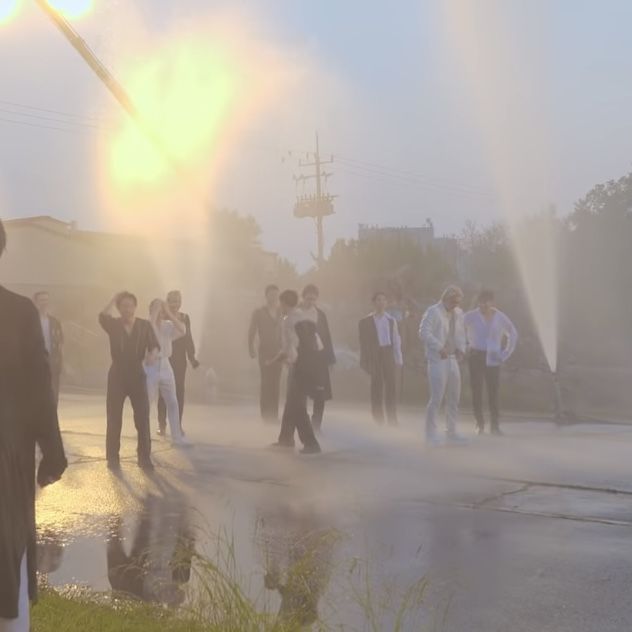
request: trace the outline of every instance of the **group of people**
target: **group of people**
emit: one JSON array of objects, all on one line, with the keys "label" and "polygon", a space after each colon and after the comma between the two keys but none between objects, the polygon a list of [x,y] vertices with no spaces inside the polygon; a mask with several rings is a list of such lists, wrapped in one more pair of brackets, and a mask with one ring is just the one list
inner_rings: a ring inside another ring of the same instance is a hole
[{"label": "group of people", "polygon": [[[182,423],[185,395],[185,379],[188,360],[194,368],[198,367],[189,316],[180,311],[182,300],[181,293],[175,289],[167,294],[167,300],[155,299],[149,305],[149,320],[136,317],[138,302],[136,296],[129,292],[117,293],[99,315],[99,323],[109,337],[112,363],[108,373],[106,405],[106,455],[108,467],[114,471],[120,468],[119,452],[123,410],[125,399],[130,398],[137,435],[137,453],[139,467],[148,470],[154,469],[151,459],[150,413],[156,406],[158,413],[158,434],[165,437],[167,419],[172,443],[179,448],[190,445],[183,430]],[[119,317],[111,315],[115,307]]]},{"label": "group of people", "polygon": [[[261,377],[260,407],[263,420],[276,421],[278,417],[281,373],[284,364],[288,366],[287,394],[277,447],[293,448],[295,430],[303,444],[302,454],[321,452],[317,437],[321,431],[325,402],[332,397],[330,369],[336,360],[326,314],[317,305],[319,293],[317,286],[309,285],[302,291],[302,302],[294,290],[279,291],[278,286],[270,285],[265,290],[266,304],[253,312],[248,335],[249,352],[253,359],[258,357]],[[443,293],[440,301],[427,309],[420,322],[419,336],[425,347],[429,393],[426,415],[426,440],[429,445],[436,446],[445,443],[438,431],[437,416],[444,405],[446,416],[445,442],[462,443],[466,441],[456,430],[461,391],[461,363],[467,360],[477,434],[484,434],[483,389],[487,388],[491,435],[501,435],[498,398],[501,367],[515,351],[518,333],[510,318],[496,307],[492,290],[482,290],[478,295],[476,308],[464,313],[461,307],[464,295],[460,288],[450,285]],[[397,318],[388,311],[388,295],[380,291],[373,296],[374,311],[359,321],[360,367],[370,376],[370,400],[373,419],[379,424],[397,425],[397,377],[403,366],[402,342]],[[309,398],[314,402],[311,418],[307,409]],[[254,346],[258,336],[258,351]]]},{"label": "group of people", "polygon": [[[253,359],[258,357],[261,375],[260,409],[262,417],[269,421],[277,421],[281,374],[283,365],[288,365],[287,393],[278,440],[273,446],[280,448],[295,448],[294,436],[296,431],[303,445],[302,454],[315,454],[321,451],[316,435],[320,433],[325,409],[325,403],[332,398],[330,368],[336,361],[327,316],[318,306],[319,290],[315,285],[310,284],[303,289],[300,302],[298,293],[293,290],[280,291],[274,284],[265,289],[266,304],[253,312],[248,335],[249,351]],[[312,414],[307,413],[308,399],[313,402]],[[257,337],[259,342],[258,351],[254,348]]]},{"label": "group of people", "polygon": [[[60,479],[67,466],[57,415],[64,335],[60,324],[48,311],[50,298],[47,292],[39,292],[30,300],[0,287],[0,546],[0,632],[28,631],[28,601],[36,596],[35,529],[35,482],[43,487]],[[153,470],[151,458],[150,411],[155,404],[158,412],[158,433],[164,436],[168,419],[171,439],[178,446],[188,445],[182,426],[187,362],[198,367],[189,316],[181,312],[181,292],[171,291],[165,300],[151,301],[148,320],[136,317],[138,299],[128,291],[117,294],[99,314],[99,322],[109,337],[112,363],[108,374],[106,452],[108,467],[118,469],[123,406],[127,397],[131,400],[138,437],[137,450],[139,466]],[[297,430],[305,455],[321,452],[317,436],[321,431],[326,402],[332,398],[330,368],[336,361],[327,316],[318,305],[319,291],[315,285],[307,285],[300,296],[293,289],[280,292],[277,286],[266,287],[266,304],[253,313],[248,339],[251,358],[258,357],[261,374],[261,414],[265,420],[277,420],[282,366],[289,366],[286,400],[278,439],[274,446],[281,449],[293,448]],[[481,291],[476,309],[464,314],[461,308],[464,293],[454,285],[445,290],[440,301],[425,312],[418,333],[425,346],[430,394],[426,419],[426,438],[431,445],[438,445],[437,417],[443,402],[446,407],[446,441],[463,442],[456,429],[461,387],[460,362],[467,358],[478,434],[485,431],[482,402],[483,386],[487,387],[493,434],[500,434],[498,404],[499,371],[516,347],[517,333],[509,318],[495,307],[493,292]],[[396,377],[403,364],[398,320],[389,313],[387,295],[380,291],[373,296],[374,311],[359,322],[360,364],[370,377],[371,411],[377,423],[397,424]],[[0,221],[0,256],[6,247],[6,235]],[[35,476],[35,448],[37,444],[41,455]],[[314,403],[311,414],[307,411],[309,399]],[[111,315],[115,307],[120,316]]]}]

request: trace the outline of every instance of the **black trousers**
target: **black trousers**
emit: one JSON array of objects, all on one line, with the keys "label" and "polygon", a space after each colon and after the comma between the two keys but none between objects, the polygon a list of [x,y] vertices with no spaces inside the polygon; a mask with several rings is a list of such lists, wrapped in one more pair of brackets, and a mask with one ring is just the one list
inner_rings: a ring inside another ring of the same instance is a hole
[{"label": "black trousers", "polygon": [[306,447],[311,447],[320,446],[315,436],[307,410],[307,404],[308,396],[306,390],[295,377],[294,372],[291,368],[288,377],[287,392],[286,401],[282,418],[281,430],[279,435],[278,442],[283,445],[290,446],[294,446],[294,434],[296,430],[302,444]]},{"label": "black trousers", "polygon": [[396,368],[392,346],[380,347],[375,359],[370,375],[371,379],[370,388],[372,415],[375,421],[380,424],[384,423],[385,411],[388,422],[393,425],[397,425],[396,394]]},{"label": "black trousers", "polygon": [[321,428],[324,414],[325,406],[325,399],[321,397],[316,397],[313,401],[313,405],[311,421],[313,428],[318,431]]},{"label": "black trousers", "polygon": [[51,366],[51,383],[55,405],[58,406],[59,398],[60,384],[61,368],[59,367]]},{"label": "black trousers", "polygon": [[[178,402],[180,418],[180,425],[182,429],[182,422],[185,399],[185,384],[187,368],[186,363],[183,366],[175,364],[170,360],[174,375],[176,390],[176,397]],[[166,430],[166,422],[167,418],[166,405],[161,395],[159,395],[158,404],[158,421],[160,430]]]},{"label": "black trousers", "polygon": [[281,375],[283,366],[281,362],[275,362],[269,365],[264,360],[260,360],[260,374],[261,378],[260,393],[260,410],[262,419],[266,421],[278,422],[279,410],[280,384]]},{"label": "black trousers", "polygon": [[469,355],[468,361],[472,394],[472,401],[477,427],[483,429],[485,425],[483,410],[483,388],[486,384],[492,429],[498,429],[499,425],[499,413],[498,398],[499,386],[500,366],[487,366],[487,355],[485,351],[472,350]]},{"label": "black trousers", "polygon": [[106,454],[108,462],[116,462],[119,458],[123,408],[125,400],[129,397],[133,410],[134,423],[138,434],[137,451],[139,461],[145,461],[149,459],[151,451],[151,444],[149,418],[149,404],[147,391],[146,378],[144,372],[132,376],[126,375],[115,367],[111,367],[108,375],[106,409],[107,413]]}]

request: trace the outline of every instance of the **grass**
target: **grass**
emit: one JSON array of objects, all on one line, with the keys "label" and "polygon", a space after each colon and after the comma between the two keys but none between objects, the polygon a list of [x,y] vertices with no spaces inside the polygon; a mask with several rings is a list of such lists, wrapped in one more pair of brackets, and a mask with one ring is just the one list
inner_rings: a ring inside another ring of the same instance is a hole
[{"label": "grass", "polygon": [[186,605],[171,609],[158,603],[146,603],[113,593],[97,593],[82,589],[71,588],[56,590],[46,584],[42,586],[39,603],[32,609],[32,632],[83,632],[90,630],[110,632],[293,632],[301,630],[351,632],[357,630],[326,621],[319,616],[319,611],[328,611],[335,616],[337,598],[345,603],[345,609],[351,607],[358,613],[362,632],[404,632],[408,630],[432,632],[445,628],[447,608],[442,621],[430,623],[424,615],[427,580],[423,578],[406,587],[401,585],[396,576],[386,580],[368,562],[355,559],[340,573],[322,609],[317,605],[332,577],[329,570],[331,553],[340,537],[336,532],[306,533],[294,548],[291,565],[283,571],[272,566],[266,570],[265,589],[279,592],[281,596],[281,609],[272,611],[266,598],[251,598],[244,588],[249,582],[239,574],[233,541],[224,534],[218,535],[215,555],[211,558],[194,551],[184,552],[192,580]]},{"label": "grass", "polygon": [[84,632],[88,630],[97,630],[101,632],[154,632],[158,630],[162,632],[220,632],[220,628],[212,628],[191,618],[181,617],[162,607],[127,601],[100,602],[95,596],[63,594],[51,589],[43,590],[37,605],[32,608],[32,632]]}]

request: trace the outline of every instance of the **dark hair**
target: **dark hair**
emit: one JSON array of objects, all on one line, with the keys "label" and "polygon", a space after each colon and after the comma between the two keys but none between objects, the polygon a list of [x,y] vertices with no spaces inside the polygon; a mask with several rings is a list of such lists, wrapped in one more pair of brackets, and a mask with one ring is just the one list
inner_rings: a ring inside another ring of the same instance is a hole
[{"label": "dark hair", "polygon": [[279,289],[278,286],[274,284],[269,284],[271,285],[267,285],[265,289],[265,296],[267,296],[270,292],[275,291],[277,291],[278,293]]},{"label": "dark hair", "polygon": [[37,301],[38,298],[44,295],[49,295],[49,292],[46,290],[42,290],[38,291],[33,294],[33,301]]},{"label": "dark hair", "polygon": [[482,289],[478,294],[477,298],[477,302],[480,303],[494,301],[495,297],[494,292],[489,289]]},{"label": "dark hair", "polygon": [[284,290],[280,295],[280,302],[287,306],[294,308],[298,303],[298,293],[293,290]]},{"label": "dark hair", "polygon": [[0,221],[0,254],[1,256],[6,247],[6,234],[4,226],[1,220]]},{"label": "dark hair", "polygon": [[182,297],[180,290],[172,290],[167,293],[167,300],[169,300],[169,298],[174,298],[177,296],[180,300]]},{"label": "dark hair", "polygon": [[382,291],[379,291],[375,292],[372,298],[372,302],[375,303],[378,298],[378,297],[382,296],[386,298],[388,298],[386,292]]},{"label": "dark hair", "polygon": [[304,298],[309,294],[313,294],[317,296],[318,298],[319,294],[319,290],[318,287],[314,284],[309,284],[307,285],[306,285],[302,292],[302,297]]},{"label": "dark hair", "polygon": [[121,303],[125,300],[129,299],[133,301],[134,305],[136,306],[138,305],[138,301],[136,296],[130,292],[126,291],[122,291],[117,297],[116,302],[116,308],[120,308]]}]

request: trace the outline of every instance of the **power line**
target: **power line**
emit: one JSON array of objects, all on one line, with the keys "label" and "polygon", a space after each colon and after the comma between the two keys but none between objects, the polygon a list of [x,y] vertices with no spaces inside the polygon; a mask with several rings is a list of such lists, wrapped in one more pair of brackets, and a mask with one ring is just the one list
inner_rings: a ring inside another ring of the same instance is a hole
[{"label": "power line", "polygon": [[77,121],[67,121],[62,119],[35,114],[8,109],[0,107],[0,112],[16,116],[30,118],[62,124],[64,125],[73,126],[96,129],[105,129],[102,127],[89,123],[85,123]]},{"label": "power line", "polygon": [[384,165],[372,162],[360,160],[354,158],[336,155],[336,159],[342,162],[346,162],[358,167],[381,171],[391,173],[416,179],[420,179],[436,185],[447,186],[454,186],[473,191],[482,191],[480,188],[466,184],[450,182],[442,179],[434,178],[428,176],[414,171],[391,167]]},{"label": "power line", "polygon": [[482,197],[492,197],[491,193],[476,192],[454,187],[448,187],[412,179],[405,179],[394,177],[384,172],[363,170],[357,167],[350,167],[347,165],[339,165],[340,171],[355,176],[393,186],[406,186],[419,187],[434,191],[457,194],[462,195]]},{"label": "power line", "polygon": [[74,134],[80,133],[85,130],[66,128],[57,127],[24,121],[8,119],[0,116],[0,122],[19,125],[36,128],[52,130]]},{"label": "power line", "polygon": [[0,99],[0,104],[7,105],[13,107],[42,112],[51,114],[55,114],[67,117],[96,121],[102,120],[101,117],[93,115],[87,115],[75,113],[71,113],[53,109],[38,107],[17,102]]}]

